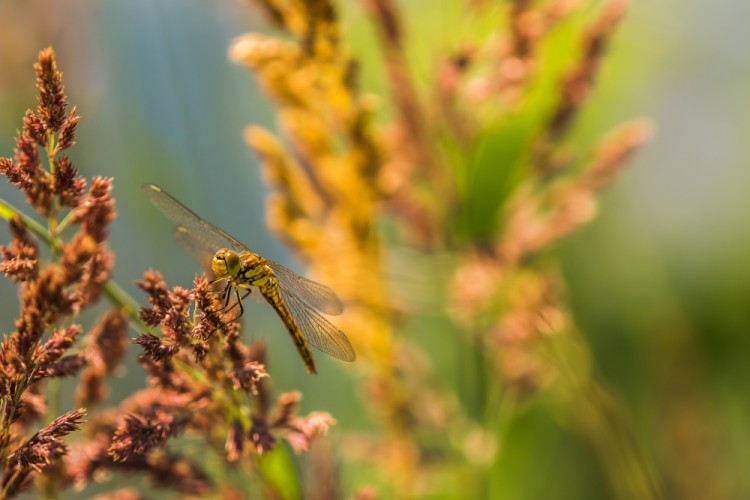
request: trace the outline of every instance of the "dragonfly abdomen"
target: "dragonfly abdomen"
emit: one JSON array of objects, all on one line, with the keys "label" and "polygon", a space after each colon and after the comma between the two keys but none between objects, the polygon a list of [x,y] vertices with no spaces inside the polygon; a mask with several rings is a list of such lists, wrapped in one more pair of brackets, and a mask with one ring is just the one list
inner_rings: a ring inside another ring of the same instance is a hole
[{"label": "dragonfly abdomen", "polygon": [[278,315],[282,320],[292,339],[303,361],[308,372],[312,374],[317,374],[315,362],[308,344],[297,323],[286,305],[282,299],[276,282],[276,278],[269,276],[267,280],[262,284],[258,285],[259,290],[265,299],[275,310]]}]

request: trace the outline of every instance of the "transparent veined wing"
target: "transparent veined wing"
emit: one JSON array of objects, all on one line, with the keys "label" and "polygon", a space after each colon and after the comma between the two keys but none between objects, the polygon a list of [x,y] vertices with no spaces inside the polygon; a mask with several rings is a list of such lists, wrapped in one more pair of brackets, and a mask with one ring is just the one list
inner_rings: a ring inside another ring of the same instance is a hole
[{"label": "transparent veined wing", "polygon": [[202,234],[197,234],[183,226],[178,226],[173,230],[173,235],[175,239],[187,252],[191,256],[203,267],[205,271],[212,271],[211,262],[215,254],[218,249],[215,242],[207,240],[200,235]]},{"label": "transparent veined wing", "polygon": [[348,339],[342,331],[337,328],[311,307],[297,297],[296,293],[283,282],[279,280],[278,285],[282,298],[307,341],[316,348],[338,359],[345,361],[353,361],[357,358],[355,352]]},{"label": "transparent veined wing", "polygon": [[[187,232],[213,247],[213,253],[222,248],[228,248],[240,253],[249,249],[223,230],[204,220],[155,184],[145,184],[142,189],[153,205],[177,226],[183,228]],[[179,234],[176,229],[175,235]]]},{"label": "transparent veined wing", "polygon": [[[176,239],[187,251],[203,265],[208,267],[205,259],[210,260],[214,253],[221,248],[229,248],[239,253],[250,250],[223,230],[204,220],[176,199],[154,184],[146,184],[142,188],[152,204],[177,226],[174,233]],[[330,315],[342,314],[343,308],[342,303],[330,288],[298,275],[281,264],[267,260],[277,277],[296,293],[299,297],[313,308]]]},{"label": "transparent veined wing", "polygon": [[[182,226],[177,226],[174,231],[174,237],[178,242],[195,260],[199,262],[208,276],[214,275],[211,264],[216,250],[216,242],[203,238],[202,234],[197,234]],[[249,294],[250,298],[256,302],[265,302],[261,294],[248,288],[245,293]]]},{"label": "transparent veined wing", "polygon": [[332,289],[316,282],[303,277],[299,275],[282,265],[266,259],[266,261],[273,271],[277,278],[283,282],[286,286],[311,307],[325,314],[332,315],[338,315],[342,313],[344,308],[340,300]]}]

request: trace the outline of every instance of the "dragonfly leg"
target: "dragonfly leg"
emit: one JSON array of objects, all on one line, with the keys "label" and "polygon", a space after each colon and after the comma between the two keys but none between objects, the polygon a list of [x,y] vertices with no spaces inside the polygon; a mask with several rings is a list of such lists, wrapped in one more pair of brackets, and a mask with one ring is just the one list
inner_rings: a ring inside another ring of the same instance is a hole
[{"label": "dragonfly leg", "polygon": [[238,315],[230,321],[234,321],[240,318],[244,314],[244,310],[243,301],[251,292],[249,289],[244,295],[240,296],[239,289],[235,289],[237,301],[225,312],[229,311],[238,305],[240,306],[240,311]]},{"label": "dragonfly leg", "polygon": [[[219,301],[226,301],[226,299],[229,294],[229,288],[231,287],[231,283],[227,282],[223,288],[219,289],[210,289],[206,291],[210,295],[220,295]],[[209,282],[209,286],[211,287],[216,284],[224,280],[224,278],[217,278]],[[226,302],[223,307],[226,307]]]},{"label": "dragonfly leg", "polygon": [[[224,302],[221,308],[216,311],[224,311],[228,307],[230,296],[230,292],[232,286],[230,282],[227,282],[226,286],[220,290],[212,290],[208,293],[216,294],[220,294],[219,301]],[[219,280],[215,280],[210,283],[213,284]]]},{"label": "dragonfly leg", "polygon": [[[222,281],[225,278],[216,278],[210,281],[209,280],[208,286],[210,287],[212,287],[216,284]],[[213,290],[213,289],[209,291],[212,292],[223,292],[224,289],[220,290]]]},{"label": "dragonfly leg", "polygon": [[225,305],[220,311],[225,315],[228,313],[238,305],[240,308],[240,312],[237,316],[226,322],[223,324],[225,325],[240,318],[244,313],[244,309],[243,302],[246,297],[251,293],[251,290],[247,290],[247,291],[244,295],[240,295],[239,288],[234,286],[235,290],[236,302],[231,305],[231,307],[227,307],[229,300],[229,294],[228,292]]},{"label": "dragonfly leg", "polygon": [[[222,298],[219,300],[224,300],[225,294],[227,294],[227,290],[231,284],[227,282],[226,286],[222,288],[217,290],[212,288],[207,291],[208,294],[215,295],[220,295]],[[226,279],[224,278],[218,278],[211,280],[208,284],[209,287],[213,287],[216,284]]]},{"label": "dragonfly leg", "polygon": [[[220,293],[221,295],[218,300],[224,303],[216,312],[224,313],[225,314],[231,310],[236,305],[232,305],[232,307],[229,307],[229,303],[231,298],[231,293],[232,285],[229,281],[224,288],[221,290],[212,291],[215,293]],[[218,280],[215,280],[211,283],[214,283]]]},{"label": "dragonfly leg", "polygon": [[223,311],[227,310],[228,304],[229,306],[231,288],[231,284],[227,282],[227,285],[224,290],[223,297],[222,297],[224,304],[221,310]]},{"label": "dragonfly leg", "polygon": [[250,293],[249,289],[246,294],[244,296],[240,296],[239,288],[235,288],[235,293],[237,300],[237,304],[239,304],[240,310],[239,315],[232,320],[234,321],[240,318],[244,313],[243,299]]},{"label": "dragonfly leg", "polygon": [[225,303],[223,307],[216,311],[226,315],[239,304],[240,308],[240,313],[235,317],[222,323],[214,330],[209,334],[212,335],[217,330],[240,318],[244,313],[243,300],[252,292],[249,289],[245,294],[241,296],[238,288],[234,286],[237,301],[229,307],[228,306],[229,300],[231,296],[229,288],[230,288],[229,284],[222,292],[226,296],[221,298]]}]

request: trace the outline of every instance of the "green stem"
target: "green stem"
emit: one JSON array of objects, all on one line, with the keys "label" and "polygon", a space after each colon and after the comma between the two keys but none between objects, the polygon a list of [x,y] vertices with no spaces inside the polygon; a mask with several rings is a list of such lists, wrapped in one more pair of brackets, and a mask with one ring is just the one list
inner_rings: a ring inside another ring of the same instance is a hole
[{"label": "green stem", "polygon": [[63,218],[58,224],[57,228],[58,234],[63,232],[64,230],[73,218],[75,214],[75,210],[70,210]]},{"label": "green stem", "polygon": [[26,227],[39,237],[43,239],[47,244],[51,244],[52,242],[51,236],[45,227],[32,218],[28,216],[4,200],[0,198],[0,217],[9,220],[14,216],[17,215],[24,223]]},{"label": "green stem", "polygon": [[[62,249],[62,243],[58,237],[61,231],[58,220],[58,216],[61,206],[58,196],[52,196],[50,212],[47,218],[47,224],[50,237],[50,245],[53,258],[57,262],[61,261]],[[53,378],[47,382],[47,402],[46,419],[47,423],[51,423],[59,412],[62,386],[59,378]],[[50,130],[47,134],[47,155],[49,175],[54,182],[55,169],[55,157],[57,153],[56,134]],[[59,497],[59,485],[53,474],[42,483],[41,490],[45,498],[50,499]],[[49,325],[51,329],[55,325]]]},{"label": "green stem", "polygon": [[56,418],[55,416],[60,414],[61,384],[61,379],[53,377],[47,380],[47,390],[48,394],[47,399],[47,423],[51,423]]},{"label": "green stem", "polygon": [[[108,280],[103,287],[104,292],[111,302],[125,310],[131,321],[138,327],[142,329],[147,329],[146,325],[141,321],[138,315],[139,305],[121,286],[112,280]],[[52,247],[56,245],[60,245],[59,239],[53,237],[47,229],[41,224],[21,211],[17,209],[6,201],[0,198],[0,217],[9,220],[14,216],[18,216],[24,224],[30,231]]]},{"label": "green stem", "polygon": [[[61,413],[60,406],[62,387],[61,378],[50,378],[47,382],[47,406],[46,421],[48,425]],[[38,484],[40,494],[45,500],[50,500],[59,498],[61,486],[59,478],[54,474],[46,474]]]},{"label": "green stem", "polygon": [[[0,438],[0,457],[3,461],[7,458],[6,453],[7,447],[10,441],[10,427],[20,404],[21,396],[28,386],[29,375],[23,383],[18,386],[17,385],[14,394],[5,396],[6,403],[3,407],[2,422],[2,435]],[[7,411],[9,404],[10,406],[10,411]]]},{"label": "green stem", "polygon": [[8,496],[9,489],[13,486],[15,481],[17,477],[21,470],[17,468],[12,471],[13,472],[11,476],[6,482],[4,477],[3,479],[5,483],[5,486],[0,494],[0,499],[5,500]]},{"label": "green stem", "polygon": [[7,410],[8,404],[6,403],[3,409],[3,415],[2,436],[0,436],[0,457],[4,461],[7,455],[5,454],[9,439],[10,422],[10,418],[7,416],[14,414],[17,408],[17,404],[12,404],[9,413]]},{"label": "green stem", "polygon": [[[59,210],[58,198],[54,195],[51,200],[51,209],[48,218],[48,229],[50,236],[50,244],[53,254],[57,259],[61,252],[61,246],[58,237],[59,231],[57,218],[57,214]],[[52,132],[47,132],[47,155],[49,175],[54,178],[55,166],[55,157],[57,150],[55,139],[55,134]]]},{"label": "green stem", "polygon": [[54,174],[55,170],[54,158],[57,152],[58,152],[57,148],[56,139],[54,132],[48,130],[47,135],[47,154],[49,166],[48,170],[50,174]]},{"label": "green stem", "polygon": [[150,328],[140,319],[139,314],[140,305],[116,282],[112,280],[108,280],[103,286],[103,290],[105,294],[113,304],[117,305],[125,311],[132,323],[136,325],[137,329],[146,330],[150,330]]}]

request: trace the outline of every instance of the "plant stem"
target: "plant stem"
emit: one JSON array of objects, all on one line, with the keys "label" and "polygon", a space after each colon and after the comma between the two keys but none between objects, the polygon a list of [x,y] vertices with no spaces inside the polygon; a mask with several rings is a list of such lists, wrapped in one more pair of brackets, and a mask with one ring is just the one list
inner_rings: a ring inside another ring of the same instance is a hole
[{"label": "plant stem", "polygon": [[[50,236],[50,243],[51,249],[55,258],[59,257],[61,248],[58,236],[59,233],[58,228],[57,214],[59,210],[58,198],[52,195],[50,215],[48,217],[48,229]],[[47,132],[47,151],[48,169],[50,176],[54,177],[55,167],[55,157],[57,150],[55,139],[55,134],[52,132]]]},{"label": "plant stem", "polygon": [[[17,215],[28,229],[53,248],[56,244],[59,248],[59,239],[52,236],[50,232],[41,224],[6,201],[0,198],[0,217],[9,220],[14,216]],[[110,301],[124,309],[127,313],[131,321],[136,324],[139,328],[147,329],[138,316],[139,305],[121,286],[112,280],[108,280],[103,287],[103,291]]]},{"label": "plant stem", "polygon": [[[2,434],[0,437],[0,457],[4,462],[7,457],[6,454],[6,450],[10,440],[10,428],[20,403],[21,396],[28,385],[28,377],[24,382],[24,383],[16,387],[14,394],[10,395],[10,401],[8,401],[8,396],[7,396],[3,407],[2,422]],[[10,405],[10,409],[8,412],[8,405]]]}]

